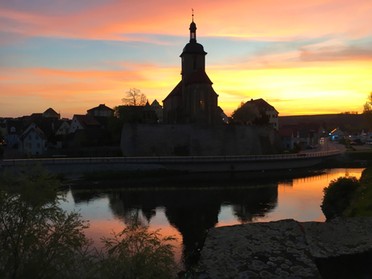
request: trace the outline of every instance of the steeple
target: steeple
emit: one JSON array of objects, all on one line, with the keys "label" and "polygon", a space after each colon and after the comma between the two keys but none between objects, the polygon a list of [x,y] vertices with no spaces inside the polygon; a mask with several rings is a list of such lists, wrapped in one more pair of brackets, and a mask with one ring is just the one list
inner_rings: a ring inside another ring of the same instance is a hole
[{"label": "steeple", "polygon": [[192,21],[189,28],[190,32],[190,43],[196,43],[196,32],[197,28],[196,25],[194,21],[194,11],[192,8]]},{"label": "steeple", "polygon": [[180,56],[182,61],[181,76],[181,80],[168,96],[163,100],[164,106],[164,119],[165,123],[198,123],[211,124],[215,123],[218,118],[218,96],[212,87],[212,82],[205,71],[205,59],[206,53],[203,46],[196,41],[196,32],[197,28],[194,19],[194,10],[192,10],[192,20],[189,28],[190,32],[190,40],[185,46]]}]

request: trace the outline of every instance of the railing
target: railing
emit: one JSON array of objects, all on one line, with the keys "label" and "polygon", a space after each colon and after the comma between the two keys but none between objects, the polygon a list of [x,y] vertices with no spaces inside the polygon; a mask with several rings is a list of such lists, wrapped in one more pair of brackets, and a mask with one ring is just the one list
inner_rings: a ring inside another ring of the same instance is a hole
[{"label": "railing", "polygon": [[172,156],[150,157],[93,157],[71,158],[50,158],[28,159],[7,159],[0,161],[2,166],[23,165],[35,164],[39,163],[45,165],[77,164],[107,164],[111,163],[120,164],[137,164],[141,163],[145,164],[166,163],[196,163],[241,162],[278,161],[317,158],[324,158],[339,155],[343,152],[335,149],[331,151],[312,152],[307,153],[285,154],[259,155],[220,156]]}]

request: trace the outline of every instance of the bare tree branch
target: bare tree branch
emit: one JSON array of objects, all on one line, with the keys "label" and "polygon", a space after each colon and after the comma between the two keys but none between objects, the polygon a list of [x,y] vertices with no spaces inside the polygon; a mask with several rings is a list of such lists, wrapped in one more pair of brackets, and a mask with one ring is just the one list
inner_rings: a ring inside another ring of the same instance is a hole
[{"label": "bare tree branch", "polygon": [[131,88],[130,90],[126,92],[126,96],[123,98],[122,99],[123,104],[129,106],[143,106],[146,104],[147,100],[146,95],[142,93],[141,92],[139,89],[135,88]]}]

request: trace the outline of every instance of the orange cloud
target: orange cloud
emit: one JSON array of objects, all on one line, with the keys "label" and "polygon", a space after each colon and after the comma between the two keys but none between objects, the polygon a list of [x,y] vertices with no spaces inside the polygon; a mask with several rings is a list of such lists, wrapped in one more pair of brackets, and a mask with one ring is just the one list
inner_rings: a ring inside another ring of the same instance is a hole
[{"label": "orange cloud", "polygon": [[229,2],[208,0],[196,4],[186,1],[175,5],[173,1],[167,0],[158,1],[133,1],[129,4],[125,1],[112,1],[96,6],[69,13],[46,13],[41,6],[39,11],[28,12],[1,8],[0,16],[16,22],[11,29],[4,25],[0,30],[16,32],[29,36],[43,36],[97,39],[126,40],[121,34],[143,33],[180,35],[190,21],[192,6],[196,11],[196,21],[199,27],[199,34],[203,36],[226,36],[255,38],[314,37],[332,34],[342,34],[349,37],[359,37],[372,34],[368,24],[370,17],[369,12],[372,8],[372,2],[365,0],[350,1],[346,0],[326,0],[306,1],[288,0],[284,3],[270,0],[260,0],[246,1],[234,0]]},{"label": "orange cloud", "polygon": [[238,65],[232,66],[227,70],[210,68],[209,75],[215,83],[214,88],[219,94],[219,101],[222,108],[228,113],[230,113],[237,108],[241,101],[246,101],[250,99],[263,98],[270,102],[283,115],[337,113],[348,111],[356,111],[360,112],[365,101],[367,94],[372,86],[372,80],[369,78],[372,74],[372,69],[369,61],[362,62],[348,61],[350,62],[341,61],[329,63],[316,63],[294,67],[272,68],[244,69],[244,65]]},{"label": "orange cloud", "polygon": [[2,78],[0,85],[0,89],[2,100],[0,104],[2,116],[17,116],[30,114],[39,111],[44,111],[47,107],[52,107],[61,112],[64,117],[72,117],[73,114],[84,113],[90,108],[102,103],[112,107],[119,105],[127,90],[134,87],[139,88],[151,101],[157,98],[160,103],[178,81],[176,80],[178,71],[172,68],[164,68],[160,69],[153,65],[136,65],[131,71],[121,70],[113,71],[85,70],[66,70],[42,68],[18,69],[8,69],[0,68],[0,75]]},{"label": "orange cloud", "polygon": [[[324,38],[323,42],[310,44],[290,51],[284,50],[257,54],[244,57],[229,57],[221,64],[207,64],[207,71],[219,96],[220,106],[229,114],[242,102],[252,98],[264,98],[276,107],[281,115],[349,111],[360,111],[371,88],[371,48],[351,45],[347,40],[372,35],[369,25],[372,2],[367,0],[322,0],[306,1],[288,0],[284,2],[265,0],[242,1],[238,0],[224,1],[206,0],[197,4],[190,0],[175,4],[170,0],[148,1],[124,1],[114,0],[89,6],[83,9],[66,11],[60,10],[53,11],[38,7],[32,10],[0,7],[0,16],[6,24],[0,24],[0,31],[13,35],[17,34],[22,36],[71,38],[95,40],[137,40],[160,44],[165,44],[155,34],[182,36],[187,40],[189,23],[191,19],[191,8],[194,8],[199,37],[231,37],[235,40],[247,40],[258,37],[261,42],[275,40],[289,42],[302,38]],[[116,66],[120,70],[60,70],[56,64],[53,70],[36,65],[32,68],[0,68],[0,108],[2,115],[16,116],[44,110],[48,107],[53,107],[65,116],[70,117],[75,113],[84,113],[88,109],[102,102],[111,107],[119,104],[126,90],[133,87],[139,88],[150,99],[163,100],[180,79],[180,61],[175,56],[173,66],[146,64],[137,64],[118,61]],[[55,0],[56,7],[63,7],[61,0]],[[235,51],[226,46],[226,53]],[[0,43],[9,41],[0,37]]]}]

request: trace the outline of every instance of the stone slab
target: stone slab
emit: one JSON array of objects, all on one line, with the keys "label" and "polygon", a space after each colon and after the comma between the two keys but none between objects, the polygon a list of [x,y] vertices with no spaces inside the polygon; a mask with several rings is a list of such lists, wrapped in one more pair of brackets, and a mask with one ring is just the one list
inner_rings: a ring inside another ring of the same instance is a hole
[{"label": "stone slab", "polygon": [[315,222],[310,222],[298,223],[303,227],[306,240],[309,246],[309,250],[313,257],[318,258],[326,258],[357,254],[367,252],[372,250],[372,217],[354,217],[352,218],[341,218],[333,219],[332,221],[323,223]]},{"label": "stone slab", "polygon": [[209,279],[232,278],[321,278],[321,277],[310,253],[302,228],[299,223],[293,220],[280,220],[282,221],[263,223],[255,223],[226,227],[214,228],[210,230],[201,253],[199,270],[200,272],[198,278]]}]

